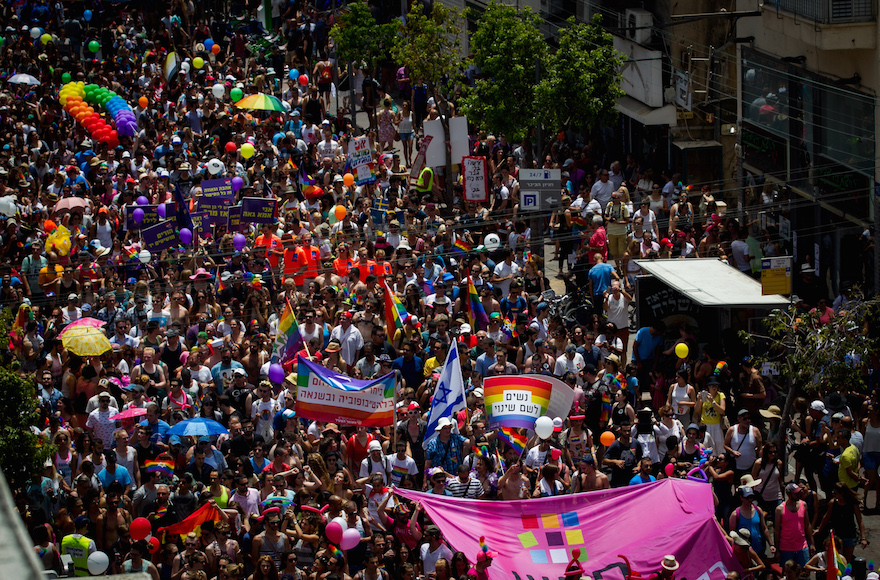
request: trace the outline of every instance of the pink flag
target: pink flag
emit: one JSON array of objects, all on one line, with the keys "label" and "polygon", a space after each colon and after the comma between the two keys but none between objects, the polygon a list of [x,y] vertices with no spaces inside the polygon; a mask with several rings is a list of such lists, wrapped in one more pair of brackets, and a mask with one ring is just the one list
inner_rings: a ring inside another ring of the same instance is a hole
[{"label": "pink flag", "polygon": [[575,548],[580,549],[580,561],[586,574],[597,580],[625,580],[626,567],[619,555],[627,556],[634,571],[646,577],[660,570],[665,555],[674,555],[680,565],[674,577],[691,580],[723,580],[729,571],[741,569],[715,520],[711,487],[704,483],[673,479],[665,479],[655,483],[580,494],[512,502],[468,500],[397,489],[398,495],[421,502],[433,522],[439,526],[446,540],[454,550],[461,550],[473,564],[479,549],[479,537],[484,536],[487,544],[499,554],[488,571],[491,580],[561,580]]}]

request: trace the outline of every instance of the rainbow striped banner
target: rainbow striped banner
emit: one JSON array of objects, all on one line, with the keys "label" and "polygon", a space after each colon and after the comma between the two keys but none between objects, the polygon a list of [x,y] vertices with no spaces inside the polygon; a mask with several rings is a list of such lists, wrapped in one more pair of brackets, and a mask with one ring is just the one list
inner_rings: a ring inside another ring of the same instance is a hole
[{"label": "rainbow striped banner", "polygon": [[542,416],[566,418],[574,401],[574,390],[563,382],[553,377],[533,374],[525,375],[508,375],[488,377],[484,379],[484,397],[490,429],[509,427],[534,429],[535,420]]},{"label": "rainbow striped banner", "polygon": [[156,472],[161,474],[170,478],[174,475],[174,460],[158,460],[146,460],[144,463],[145,470],[149,473]]},{"label": "rainbow striped banner", "polygon": [[305,359],[299,359],[297,370],[297,385],[296,416],[322,422],[331,422],[339,425],[377,427],[392,425],[394,421],[395,387],[395,374],[391,373],[372,381],[359,380],[337,373]]},{"label": "rainbow striped banner", "polygon": [[488,317],[479,297],[477,290],[470,277],[468,275],[469,313],[470,324],[475,334],[479,330],[485,330],[488,325]]}]

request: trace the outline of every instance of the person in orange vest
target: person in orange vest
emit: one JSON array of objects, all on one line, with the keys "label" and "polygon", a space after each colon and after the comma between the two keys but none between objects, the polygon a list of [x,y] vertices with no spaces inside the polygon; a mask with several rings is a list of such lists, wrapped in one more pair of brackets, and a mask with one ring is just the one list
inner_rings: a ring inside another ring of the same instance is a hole
[{"label": "person in orange vest", "polygon": [[352,266],[359,271],[359,280],[366,280],[367,276],[371,274],[377,274],[377,265],[375,261],[369,259],[367,250],[364,246],[358,250],[358,256],[359,260]]},{"label": "person in orange vest", "polygon": [[302,282],[295,280],[297,285],[306,290],[309,283],[318,276],[318,270],[320,266],[320,247],[312,245],[312,240],[311,233],[307,232],[300,237],[300,244],[305,254],[307,268],[303,277]]},{"label": "person in orange vest", "polygon": [[283,240],[284,249],[283,262],[283,269],[284,279],[293,278],[295,285],[301,288],[308,265],[305,251],[297,243],[296,236],[285,233]]},{"label": "person in orange vest", "polygon": [[277,269],[281,258],[284,253],[284,251],[281,239],[273,232],[274,224],[263,224],[261,228],[262,234],[256,238],[254,247],[266,247],[266,257],[273,269]]},{"label": "person in orange vest", "polygon": [[338,257],[333,260],[333,273],[347,281],[349,271],[354,265],[353,260],[351,259],[349,247],[345,244],[340,244],[337,250]]}]

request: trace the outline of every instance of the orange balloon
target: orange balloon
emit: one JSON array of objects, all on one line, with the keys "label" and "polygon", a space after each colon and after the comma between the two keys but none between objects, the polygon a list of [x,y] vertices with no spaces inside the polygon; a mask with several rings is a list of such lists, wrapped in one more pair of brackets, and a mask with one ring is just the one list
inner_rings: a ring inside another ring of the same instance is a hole
[{"label": "orange balloon", "polygon": [[75,117],[78,122],[82,123],[89,115],[90,114],[84,111],[80,111]]},{"label": "orange balloon", "polygon": [[334,214],[337,220],[341,221],[347,216],[347,211],[345,207],[341,205],[337,205],[334,210]]},{"label": "orange balloon", "polygon": [[615,441],[615,437],[613,433],[609,431],[606,431],[601,434],[600,441],[603,446],[608,447]]},{"label": "orange balloon", "polygon": [[215,44],[214,44],[211,49],[211,52],[215,55],[219,54],[220,50],[220,49],[219,45]]},{"label": "orange balloon", "polygon": [[145,96],[141,96],[138,101],[139,104],[141,108],[147,108],[148,104],[148,100]]},{"label": "orange balloon", "polygon": [[349,187],[353,185],[355,181],[353,174],[349,173],[347,173],[343,175],[343,181],[344,185]]}]

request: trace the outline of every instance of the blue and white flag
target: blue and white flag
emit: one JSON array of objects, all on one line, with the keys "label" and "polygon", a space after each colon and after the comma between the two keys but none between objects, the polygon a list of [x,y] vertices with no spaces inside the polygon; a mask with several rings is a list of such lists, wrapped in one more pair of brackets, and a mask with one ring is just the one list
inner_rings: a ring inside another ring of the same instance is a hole
[{"label": "blue and white flag", "polygon": [[439,435],[435,430],[441,418],[448,418],[452,420],[453,424],[458,425],[453,415],[466,408],[466,401],[464,383],[461,372],[461,366],[459,360],[457,345],[453,342],[449,347],[449,351],[434,393],[427,423],[427,431],[423,444],[423,448],[427,449],[428,443]]}]

